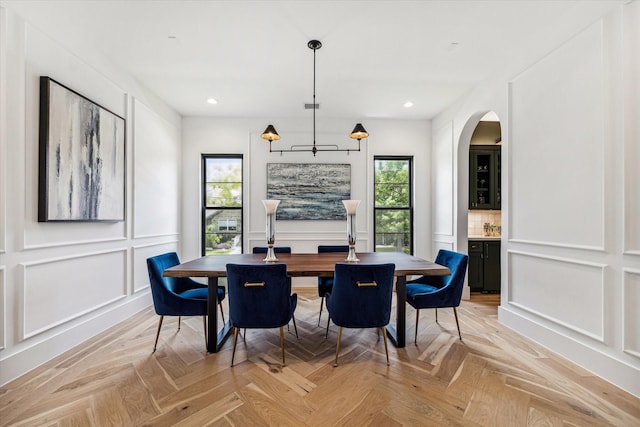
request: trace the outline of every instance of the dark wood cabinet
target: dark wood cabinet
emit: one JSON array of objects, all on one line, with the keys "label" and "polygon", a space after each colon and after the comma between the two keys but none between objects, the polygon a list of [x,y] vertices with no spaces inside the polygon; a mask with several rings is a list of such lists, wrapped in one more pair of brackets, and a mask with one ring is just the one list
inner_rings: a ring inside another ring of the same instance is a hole
[{"label": "dark wood cabinet", "polygon": [[469,241],[468,250],[469,257],[468,278],[468,284],[472,292],[500,292],[501,280],[500,257],[500,241],[487,241],[475,240]]},{"label": "dark wood cabinet", "polygon": [[501,178],[500,174],[501,166],[501,148],[498,146],[471,146],[469,154],[469,209],[501,209]]}]

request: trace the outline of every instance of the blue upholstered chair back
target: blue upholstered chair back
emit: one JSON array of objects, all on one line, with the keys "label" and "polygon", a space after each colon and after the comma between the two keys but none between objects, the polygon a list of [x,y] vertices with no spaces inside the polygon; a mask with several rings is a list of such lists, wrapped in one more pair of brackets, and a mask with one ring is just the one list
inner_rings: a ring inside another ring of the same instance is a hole
[{"label": "blue upholstered chair back", "polygon": [[442,249],[438,252],[435,263],[448,267],[451,272],[449,276],[423,276],[407,283],[407,294],[408,300],[415,308],[425,308],[456,307],[460,305],[468,261],[468,256],[465,254]]},{"label": "blue upholstered chair back", "polygon": [[[274,247],[274,252],[277,253],[291,253],[291,247],[285,246],[276,246],[278,247]],[[265,247],[253,247],[252,252],[254,254],[266,254],[269,248]]]},{"label": "blue upholstered chair back", "polygon": [[[262,265],[242,264],[227,264],[227,277],[231,326],[239,328],[276,328],[288,324],[292,317],[297,301],[296,295],[291,295],[291,284],[288,278],[285,264],[266,264]],[[256,283],[264,283],[264,286],[249,286]]]},{"label": "blue upholstered chair back", "polygon": [[207,315],[207,286],[199,283],[189,278],[163,277],[164,270],[181,263],[178,256],[175,252],[169,252],[164,254],[152,257],[147,259],[147,263],[150,282],[155,311],[159,315],[183,316],[196,315]]},{"label": "blue upholstered chair back", "polygon": [[[337,263],[335,267],[333,290],[327,296],[327,306],[332,321],[337,325],[342,327],[357,328],[382,327],[389,323],[390,316],[395,265],[390,263],[373,265]],[[365,284],[375,282],[377,286],[358,286],[358,282]]]}]

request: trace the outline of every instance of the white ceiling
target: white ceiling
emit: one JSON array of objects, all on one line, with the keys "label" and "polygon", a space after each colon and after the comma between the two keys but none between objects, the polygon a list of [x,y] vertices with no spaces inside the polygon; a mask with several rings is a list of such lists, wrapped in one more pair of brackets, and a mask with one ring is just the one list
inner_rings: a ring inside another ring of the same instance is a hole
[{"label": "white ceiling", "polygon": [[[429,119],[434,116],[504,65],[505,60],[521,56],[534,46],[539,49],[541,42],[556,47],[558,42],[545,37],[579,15],[587,19],[605,8],[615,7],[620,1],[538,0],[534,1],[252,1],[85,0],[2,0],[0,4],[17,13],[47,34],[87,60],[106,58],[131,75],[184,116],[261,117],[309,117],[302,105],[312,102],[313,76],[313,51],[306,46],[309,40],[318,38],[324,45],[317,53],[317,101],[321,105],[318,115],[330,117]],[[206,104],[207,97],[217,98],[218,105]],[[415,105],[404,109],[403,103],[410,100]]]}]

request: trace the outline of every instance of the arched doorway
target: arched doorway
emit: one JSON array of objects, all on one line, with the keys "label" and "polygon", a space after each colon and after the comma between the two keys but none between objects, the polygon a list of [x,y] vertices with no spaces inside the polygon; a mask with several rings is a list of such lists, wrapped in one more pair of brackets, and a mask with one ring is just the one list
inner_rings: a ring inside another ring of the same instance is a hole
[{"label": "arched doorway", "polygon": [[502,128],[497,113],[484,111],[475,114],[469,118],[461,133],[458,146],[457,237],[457,246],[460,251],[469,253],[469,268],[463,298],[471,299],[472,295],[486,294],[491,295],[499,302],[501,284],[500,263],[501,256],[502,198],[501,160]]}]

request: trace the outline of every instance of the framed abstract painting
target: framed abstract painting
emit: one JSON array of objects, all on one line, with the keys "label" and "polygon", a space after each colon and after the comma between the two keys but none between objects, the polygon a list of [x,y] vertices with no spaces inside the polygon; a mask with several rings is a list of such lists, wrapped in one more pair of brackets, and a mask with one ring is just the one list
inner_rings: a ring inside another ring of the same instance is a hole
[{"label": "framed abstract painting", "polygon": [[267,199],[276,199],[281,201],[276,212],[276,220],[345,220],[346,212],[341,200],[350,199],[350,181],[351,175],[350,164],[315,164],[293,163],[268,163],[267,168]]},{"label": "framed abstract painting", "polygon": [[48,77],[42,76],[40,82],[39,176],[38,203],[38,222],[59,221],[125,221],[125,119],[97,104],[80,94]]}]

